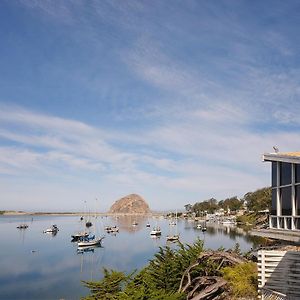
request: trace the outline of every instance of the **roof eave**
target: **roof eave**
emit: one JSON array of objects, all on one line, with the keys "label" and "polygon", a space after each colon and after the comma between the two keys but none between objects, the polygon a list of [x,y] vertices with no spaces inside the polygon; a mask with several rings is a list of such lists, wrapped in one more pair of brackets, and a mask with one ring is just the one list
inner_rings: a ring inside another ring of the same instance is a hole
[{"label": "roof eave", "polygon": [[262,160],[265,161],[275,161],[291,163],[296,163],[300,164],[300,157],[296,156],[291,156],[283,155],[279,153],[264,153],[262,157]]}]

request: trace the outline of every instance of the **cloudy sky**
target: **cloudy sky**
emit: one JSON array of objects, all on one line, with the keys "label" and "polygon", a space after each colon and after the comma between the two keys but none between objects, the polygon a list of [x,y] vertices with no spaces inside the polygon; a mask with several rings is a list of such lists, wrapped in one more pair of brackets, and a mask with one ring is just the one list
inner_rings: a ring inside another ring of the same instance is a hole
[{"label": "cloudy sky", "polygon": [[236,195],[240,197],[247,192],[270,184],[270,165],[261,162],[261,153],[270,152],[275,144],[282,151],[300,151],[300,33],[300,1],[198,1],[155,0],[149,1],[91,1],[2,0],[0,6],[0,209],[46,210],[59,211],[82,210],[86,200],[93,207],[97,197],[100,211],[107,210],[113,201],[129,193],[138,193],[146,199],[153,210],[176,208],[212,197],[220,199]]}]

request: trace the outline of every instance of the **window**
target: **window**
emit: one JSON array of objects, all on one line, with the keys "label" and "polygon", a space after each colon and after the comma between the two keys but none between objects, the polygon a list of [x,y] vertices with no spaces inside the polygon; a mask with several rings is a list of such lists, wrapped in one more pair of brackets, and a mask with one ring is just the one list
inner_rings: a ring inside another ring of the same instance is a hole
[{"label": "window", "polygon": [[295,171],[296,175],[295,173],[295,179],[296,183],[300,183],[300,164],[295,164]]},{"label": "window", "polygon": [[279,217],[279,227],[280,229],[284,229],[284,218],[283,217]]},{"label": "window", "polygon": [[272,202],[271,215],[277,215],[277,196],[276,189],[272,189]]},{"label": "window", "polygon": [[291,200],[292,192],[291,194],[292,189],[291,186],[287,186],[289,187],[280,188],[280,196],[281,210],[281,214],[284,215],[292,215],[292,198]]},{"label": "window", "polygon": [[[272,187],[276,187],[277,185],[277,162],[272,162]],[[300,168],[299,171],[300,173]]]},{"label": "window", "polygon": [[286,224],[287,228],[285,229],[292,229],[292,218],[287,218],[286,220]]},{"label": "window", "polygon": [[286,185],[291,184],[292,178],[291,179],[292,171],[292,164],[290,163],[281,162],[280,165],[280,185]]},{"label": "window", "polygon": [[272,219],[271,217],[271,227],[273,228],[277,228],[277,217],[273,217]]},{"label": "window", "polygon": [[295,186],[295,201],[296,211],[296,215],[300,215],[300,185],[296,185],[298,186]]}]

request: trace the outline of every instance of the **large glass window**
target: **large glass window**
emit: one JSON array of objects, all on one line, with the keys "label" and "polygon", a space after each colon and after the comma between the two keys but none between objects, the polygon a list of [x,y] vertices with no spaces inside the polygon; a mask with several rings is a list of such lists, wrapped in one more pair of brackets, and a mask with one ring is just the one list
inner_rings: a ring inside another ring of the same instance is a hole
[{"label": "large glass window", "polygon": [[280,196],[281,210],[281,214],[284,215],[292,215],[292,198],[291,200],[292,192],[291,194],[292,189],[291,186],[289,186],[280,189]]},{"label": "large glass window", "polygon": [[277,196],[276,189],[272,189],[272,204],[271,211],[271,215],[277,215]]},{"label": "large glass window", "polygon": [[299,215],[300,215],[300,185],[296,185],[295,188],[295,198],[296,214]]},{"label": "large glass window", "polygon": [[287,229],[292,229],[292,218],[287,218],[286,221],[286,225]]},{"label": "large glass window", "polygon": [[273,217],[272,219],[271,217],[271,227],[273,228],[277,228],[277,217]]},{"label": "large glass window", "polygon": [[283,217],[279,217],[279,227],[280,229],[284,229],[284,218]]},{"label": "large glass window", "polygon": [[295,179],[296,183],[300,183],[300,164],[295,164],[295,171],[296,175],[295,173]]},{"label": "large glass window", "polygon": [[292,164],[290,163],[281,162],[280,165],[280,185],[286,185],[291,184],[292,170],[291,168]]},{"label": "large glass window", "polygon": [[[272,162],[272,187],[276,187],[277,185],[277,162]],[[300,172],[300,169],[299,170]]]}]

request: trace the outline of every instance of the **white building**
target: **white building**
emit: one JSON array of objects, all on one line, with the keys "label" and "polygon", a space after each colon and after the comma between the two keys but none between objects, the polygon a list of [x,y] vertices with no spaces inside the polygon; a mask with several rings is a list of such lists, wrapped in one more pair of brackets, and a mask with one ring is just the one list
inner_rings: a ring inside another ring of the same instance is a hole
[{"label": "white building", "polygon": [[263,155],[263,161],[267,161],[272,163],[272,207],[270,215],[270,228],[276,229],[293,230],[300,230],[300,152],[292,152],[282,153],[268,153]]}]

